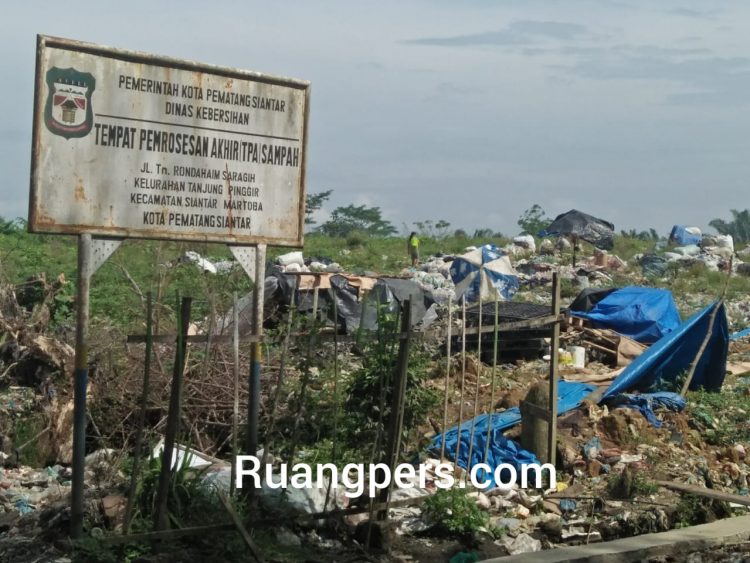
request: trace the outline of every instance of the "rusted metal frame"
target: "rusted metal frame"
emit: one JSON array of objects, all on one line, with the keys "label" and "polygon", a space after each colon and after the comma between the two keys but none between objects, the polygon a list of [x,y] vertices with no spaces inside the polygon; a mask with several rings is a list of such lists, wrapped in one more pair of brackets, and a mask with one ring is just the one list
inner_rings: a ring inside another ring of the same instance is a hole
[{"label": "rusted metal frame", "polygon": [[176,69],[197,72],[203,72],[216,75],[247,80],[251,80],[272,85],[284,86],[302,90],[310,89],[310,82],[304,80],[220,66],[172,58],[165,56],[159,56],[131,50],[107,47],[91,43],[52,36],[38,35],[37,41],[48,47],[104,56],[109,58],[131,62],[160,66]]},{"label": "rusted metal frame", "polygon": [[150,385],[150,379],[152,348],[153,300],[152,293],[150,290],[147,294],[146,309],[146,344],[144,360],[144,370],[139,412],[136,424],[136,432],[133,456],[133,462],[124,521],[123,532],[126,536],[129,532],[134,506],[140,467],[141,453]]},{"label": "rusted metal frame", "polygon": [[[46,48],[64,50],[102,56],[112,59],[194,72],[203,72],[215,75],[290,88],[304,92],[304,112],[301,139],[292,140],[299,143],[303,156],[300,166],[299,179],[300,187],[299,192],[297,237],[293,239],[265,237],[253,237],[252,242],[259,245],[270,244],[287,247],[302,247],[304,240],[306,158],[309,135],[309,117],[311,86],[309,81],[226,67],[176,59],[129,50],[112,48],[85,42],[51,36],[37,35],[37,45],[34,102],[34,119],[32,131],[32,154],[30,180],[29,219],[29,231],[34,232],[45,232],[55,234],[81,234],[82,225],[45,225],[44,229],[31,230],[38,223],[37,210],[37,178],[35,167],[38,155],[39,133],[43,123],[43,106],[41,93],[44,87],[44,80],[41,74],[43,52]],[[218,237],[205,234],[185,233],[171,233],[167,236],[157,232],[136,231],[126,228],[109,227],[106,231],[93,229],[86,233],[119,238],[131,238],[224,243],[231,245],[247,244],[248,240],[232,234]]]}]

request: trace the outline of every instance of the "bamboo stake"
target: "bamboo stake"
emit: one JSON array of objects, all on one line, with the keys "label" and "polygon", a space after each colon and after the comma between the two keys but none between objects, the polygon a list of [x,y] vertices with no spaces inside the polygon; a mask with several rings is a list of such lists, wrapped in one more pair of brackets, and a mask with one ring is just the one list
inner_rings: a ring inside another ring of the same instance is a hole
[{"label": "bamboo stake", "polygon": [[467,463],[467,471],[464,476],[464,480],[466,483],[472,463],[473,445],[476,426],[476,419],[478,414],[480,379],[480,372],[483,366],[481,358],[482,332],[482,316],[483,318],[481,287],[480,287],[478,306],[479,315],[478,322],[479,334],[478,338],[477,349],[478,363],[475,384],[474,409],[472,418]]},{"label": "bamboo stake", "polygon": [[451,336],[452,314],[452,297],[449,297],[448,302],[448,322],[446,344],[446,355],[447,355],[446,370],[444,400],[444,408],[442,432],[441,454],[440,458],[442,462],[445,458],[445,449],[446,433],[448,425],[448,411],[449,393],[450,379],[451,357]]},{"label": "bamboo stake", "polygon": [[458,420],[457,436],[456,451],[454,461],[456,470],[458,467],[458,462],[460,450],[461,434],[461,429],[463,414],[464,393],[465,387],[466,363],[466,299],[465,294],[462,297],[462,368],[460,394],[459,421]]},{"label": "bamboo stake", "polygon": [[495,294],[494,324],[494,342],[492,372],[491,392],[490,397],[490,406],[488,410],[488,430],[486,440],[483,462],[487,463],[490,442],[492,437],[492,418],[494,410],[495,401],[494,396],[495,390],[498,348],[498,327],[499,323],[498,319],[499,315],[499,295]]}]

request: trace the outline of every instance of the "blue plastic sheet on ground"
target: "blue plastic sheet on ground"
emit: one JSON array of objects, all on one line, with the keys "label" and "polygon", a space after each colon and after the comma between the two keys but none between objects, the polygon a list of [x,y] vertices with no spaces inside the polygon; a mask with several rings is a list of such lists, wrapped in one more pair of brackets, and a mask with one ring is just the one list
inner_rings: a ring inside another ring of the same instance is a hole
[{"label": "blue plastic sheet on ground", "polygon": [[[539,462],[534,454],[521,448],[517,443],[504,437],[501,432],[521,422],[521,416],[519,408],[511,408],[501,413],[492,415],[486,414],[476,417],[473,422],[474,430],[473,443],[471,439],[472,429],[472,421],[466,421],[460,425],[460,439],[458,425],[445,432],[445,454],[447,458],[456,461],[456,447],[460,440],[457,465],[465,469],[483,461],[487,442],[488,427],[491,422],[490,441],[486,464],[491,468],[491,473],[485,476],[482,471],[478,472],[478,479],[490,481],[490,489],[495,486],[494,474],[495,468],[504,463],[514,466],[520,475],[521,466]],[[595,386],[577,382],[560,381],[558,385],[558,413],[562,414],[579,406],[585,397],[595,390]],[[439,454],[442,446],[443,433],[433,439],[429,449]],[[505,484],[510,479],[501,474],[501,479]],[[470,464],[468,463],[470,444],[472,452]]]},{"label": "blue plastic sheet on ground", "polygon": [[[711,312],[716,304],[713,304],[696,314],[670,333],[651,346],[622,371],[603,395],[603,399],[625,392],[635,390],[646,392],[663,390],[665,382],[674,384],[679,376],[689,370],[709,328]],[[694,390],[702,388],[708,391],[720,391],[725,376],[728,345],[728,328],[725,307],[720,303],[709,342],[696,368],[689,389]]]},{"label": "blue plastic sheet on ground", "polygon": [[638,409],[653,427],[660,428],[663,423],[658,419],[655,413],[656,409],[665,408],[677,412],[683,410],[686,404],[686,400],[679,393],[662,391],[661,392],[634,394],[623,393],[610,398],[606,402],[609,407],[625,407]]},{"label": "blue plastic sheet on ground", "polygon": [[741,338],[750,337],[750,328],[746,328],[746,329],[736,332],[730,335],[729,338],[730,341],[735,341],[741,339]]},{"label": "blue plastic sheet on ground", "polygon": [[680,326],[681,320],[670,291],[663,289],[636,287],[626,287],[612,292],[587,312],[571,311],[575,316],[589,319],[597,328],[608,328],[642,343],[654,343]]}]

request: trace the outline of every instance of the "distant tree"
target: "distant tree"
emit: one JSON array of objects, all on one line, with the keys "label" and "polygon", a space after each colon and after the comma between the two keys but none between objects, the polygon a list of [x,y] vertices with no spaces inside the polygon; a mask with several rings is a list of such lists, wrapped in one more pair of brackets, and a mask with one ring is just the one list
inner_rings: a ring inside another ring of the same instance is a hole
[{"label": "distant tree", "polygon": [[0,234],[10,234],[18,232],[24,229],[26,224],[25,220],[19,218],[12,220],[7,220],[1,217],[0,218]]},{"label": "distant tree", "polygon": [[350,205],[345,207],[337,207],[331,214],[329,219],[317,229],[324,234],[337,237],[345,237],[355,231],[359,231],[372,236],[387,236],[397,233],[394,227],[389,221],[382,219],[382,213],[379,207],[371,207]]},{"label": "distant tree", "polygon": [[453,236],[457,238],[467,238],[468,236],[467,232],[462,229],[458,229],[454,232]]},{"label": "distant tree", "polygon": [[487,228],[483,228],[481,229],[476,229],[473,235],[473,238],[492,238],[494,234],[494,230]]},{"label": "distant tree", "polygon": [[444,238],[447,234],[450,223],[442,219],[435,222],[431,220],[419,221],[414,222],[415,225],[420,236],[435,238]]},{"label": "distant tree", "polygon": [[533,236],[537,236],[539,232],[545,229],[551,224],[552,220],[546,216],[545,212],[539,204],[534,204],[532,207],[524,211],[517,221],[518,226],[522,229],[522,233],[529,234]]},{"label": "distant tree", "polygon": [[313,218],[313,214],[321,209],[323,204],[330,198],[333,190],[328,190],[322,192],[307,194],[305,202],[305,224],[310,225],[315,224],[315,220]]},{"label": "distant tree", "polygon": [[723,235],[731,235],[734,241],[742,243],[750,242],[750,210],[746,209],[742,211],[731,209],[732,220],[728,222],[717,218],[709,222],[710,226]]},{"label": "distant tree", "polygon": [[630,229],[629,231],[621,230],[621,236],[631,238],[637,239],[645,241],[659,241],[659,236],[655,229],[651,228],[647,232],[646,230],[638,232],[634,229]]}]

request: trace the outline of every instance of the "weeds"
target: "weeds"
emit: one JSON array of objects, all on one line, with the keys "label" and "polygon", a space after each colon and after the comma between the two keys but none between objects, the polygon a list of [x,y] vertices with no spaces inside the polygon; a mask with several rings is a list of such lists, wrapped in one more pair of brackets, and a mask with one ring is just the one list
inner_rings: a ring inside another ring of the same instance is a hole
[{"label": "weeds", "polygon": [[688,393],[688,407],[691,423],[701,431],[704,440],[711,445],[726,446],[750,440],[750,422],[747,417],[750,412],[750,396],[732,392],[714,393],[701,390]]},{"label": "weeds", "polygon": [[613,498],[630,499],[636,496],[648,496],[658,492],[658,486],[646,476],[645,472],[640,470],[633,470],[628,466],[618,475],[612,476],[608,483],[608,489],[609,493]]},{"label": "weeds", "polygon": [[491,527],[489,523],[489,516],[479,508],[473,498],[468,497],[465,490],[457,489],[449,489],[445,490],[439,490],[425,501],[423,511],[424,515],[434,523],[434,532],[461,537],[472,536],[483,529],[489,531],[491,535],[498,537],[503,534],[501,529]]}]

